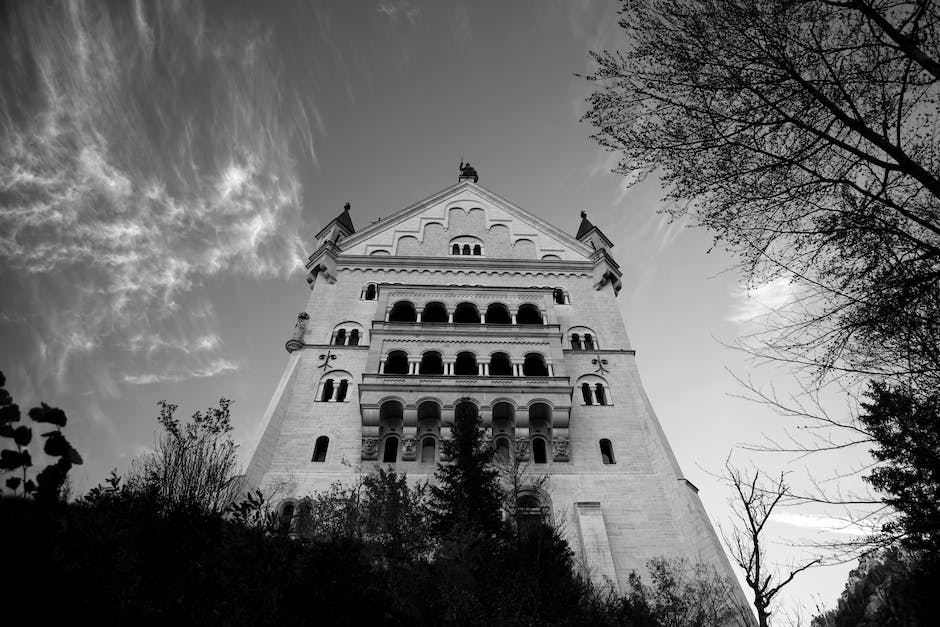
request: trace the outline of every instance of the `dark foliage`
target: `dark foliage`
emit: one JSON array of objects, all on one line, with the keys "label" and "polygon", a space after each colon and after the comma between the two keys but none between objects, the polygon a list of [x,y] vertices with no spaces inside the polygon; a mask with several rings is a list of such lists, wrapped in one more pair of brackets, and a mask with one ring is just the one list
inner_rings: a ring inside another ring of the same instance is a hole
[{"label": "dark foliage", "polygon": [[936,557],[923,556],[919,558],[897,547],[891,547],[863,557],[857,567],[851,571],[844,590],[838,601],[837,607],[821,614],[812,620],[811,627],[893,627],[929,625],[935,623],[936,592],[940,587],[940,564]]},{"label": "dark foliage", "polygon": [[61,409],[51,407],[44,403],[29,410],[28,415],[33,422],[51,424],[56,429],[39,434],[44,440],[43,453],[56,459],[37,474],[34,481],[28,477],[28,469],[33,466],[31,454],[27,447],[33,442],[32,428],[24,425],[14,426],[21,418],[20,410],[4,386],[6,382],[4,375],[0,371],[0,437],[11,439],[16,449],[0,449],[0,472],[10,472],[3,485],[13,494],[32,495],[41,503],[52,504],[58,501],[72,466],[82,464],[82,458],[65,437],[61,430],[67,423],[67,417]]},{"label": "dark foliage", "polygon": [[883,530],[887,540],[898,538],[903,546],[922,555],[940,556],[940,397],[936,392],[920,396],[912,390],[873,382],[867,395],[871,402],[861,403],[864,411],[858,418],[877,446],[871,451],[879,464],[865,479],[886,496],[883,500],[898,512],[898,517],[885,524]]}]

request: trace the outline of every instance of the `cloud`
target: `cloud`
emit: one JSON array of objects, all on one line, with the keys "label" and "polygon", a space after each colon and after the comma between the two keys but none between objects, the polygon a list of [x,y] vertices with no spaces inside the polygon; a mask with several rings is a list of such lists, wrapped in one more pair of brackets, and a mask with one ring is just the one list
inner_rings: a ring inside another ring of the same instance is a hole
[{"label": "cloud", "polygon": [[60,386],[75,358],[109,348],[133,355],[190,355],[193,360],[223,349],[209,319],[193,322],[195,313],[206,304],[192,295],[214,278],[225,276],[269,277],[286,275],[303,267],[302,216],[298,162],[314,163],[313,138],[324,126],[310,98],[283,97],[281,58],[270,30],[249,16],[238,20],[208,15],[197,2],[185,5],[132,3],[112,5],[89,3],[47,7],[25,4],[12,9],[8,25],[0,28],[0,91],[0,277],[7,293],[0,297],[5,316],[34,335],[38,371],[52,374]]},{"label": "cloud", "polygon": [[206,378],[229,372],[237,371],[240,366],[225,359],[216,359],[205,366],[188,370],[176,370],[168,372],[156,373],[126,374],[122,377],[122,381],[129,384],[140,385],[169,382],[176,382],[199,378]]},{"label": "cloud", "polygon": [[378,12],[394,20],[404,17],[409,23],[414,24],[416,20],[421,14],[421,9],[410,2],[404,1],[399,3],[387,2],[380,2],[377,7]]},{"label": "cloud", "polygon": [[857,536],[870,534],[872,529],[865,529],[857,524],[833,517],[796,514],[788,512],[773,512],[770,519],[777,522],[806,529]]},{"label": "cloud", "polygon": [[743,290],[732,295],[735,302],[734,310],[728,318],[729,322],[746,323],[775,312],[792,302],[794,293],[794,287],[791,281],[785,278],[778,278],[748,290]]}]

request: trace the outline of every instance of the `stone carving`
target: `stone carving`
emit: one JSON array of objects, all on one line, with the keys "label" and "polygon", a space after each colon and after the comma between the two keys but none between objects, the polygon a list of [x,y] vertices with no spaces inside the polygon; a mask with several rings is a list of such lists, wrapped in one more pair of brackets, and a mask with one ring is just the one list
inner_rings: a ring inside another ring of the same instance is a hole
[{"label": "stone carving", "polygon": [[516,454],[518,458],[522,461],[528,461],[530,456],[529,437],[520,437],[516,439]]},{"label": "stone carving", "polygon": [[597,355],[595,359],[592,359],[591,363],[599,368],[594,372],[597,374],[601,374],[610,372],[604,366],[608,364],[608,362],[606,359],[602,359],[600,355]]},{"label": "stone carving", "polygon": [[403,438],[402,459],[404,461],[412,461],[416,459],[417,449],[416,442],[416,438],[412,436],[406,436]]},{"label": "stone carving", "polygon": [[377,459],[378,451],[378,438],[372,437],[362,438],[361,456],[363,460],[373,460]]},{"label": "stone carving", "polygon": [[316,367],[318,368],[322,368],[325,372],[330,363],[337,358],[337,355],[333,354],[329,349],[326,354],[321,354],[318,359],[323,362]]},{"label": "stone carving", "polygon": [[552,441],[552,445],[553,461],[569,461],[569,440],[566,438],[554,438]]},{"label": "stone carving", "polygon": [[297,321],[294,328],[291,339],[286,343],[285,347],[288,352],[292,352],[303,347],[304,343],[303,341],[307,323],[309,316],[306,312],[301,312],[297,317]]}]

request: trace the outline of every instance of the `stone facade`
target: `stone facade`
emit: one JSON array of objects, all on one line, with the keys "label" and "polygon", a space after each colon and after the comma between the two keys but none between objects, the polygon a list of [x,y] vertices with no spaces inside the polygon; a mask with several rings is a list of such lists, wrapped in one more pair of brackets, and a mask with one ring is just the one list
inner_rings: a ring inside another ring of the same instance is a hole
[{"label": "stone facade", "polygon": [[[623,587],[631,570],[643,571],[648,559],[664,555],[711,563],[731,577],[731,569],[692,484],[684,478],[643,389],[632,348],[616,303],[620,272],[608,249],[613,245],[585,217],[577,239],[469,181],[464,181],[355,233],[347,211],[324,228],[308,265],[311,296],[288,341],[289,361],[264,417],[264,431],[247,470],[249,485],[298,499],[386,462],[415,480],[431,479],[440,455],[440,440],[447,437],[457,404],[468,399],[480,414],[496,446],[502,437],[524,443],[532,472],[550,476],[539,497],[567,527],[569,541],[593,578]],[[317,440],[328,437],[325,455],[314,454]]]}]

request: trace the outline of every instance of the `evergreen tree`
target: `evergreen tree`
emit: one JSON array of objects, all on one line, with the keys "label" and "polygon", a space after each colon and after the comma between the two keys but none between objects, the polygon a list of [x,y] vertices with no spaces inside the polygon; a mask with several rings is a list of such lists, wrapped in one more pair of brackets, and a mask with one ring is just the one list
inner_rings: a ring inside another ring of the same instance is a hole
[{"label": "evergreen tree", "polygon": [[470,401],[463,401],[457,404],[451,438],[443,442],[442,452],[451,462],[439,464],[436,472],[437,484],[431,488],[432,520],[435,529],[442,537],[458,529],[477,532],[488,536],[499,532],[501,528],[502,491],[500,487],[498,469],[493,465],[494,452],[485,439],[485,434],[477,408]]}]

